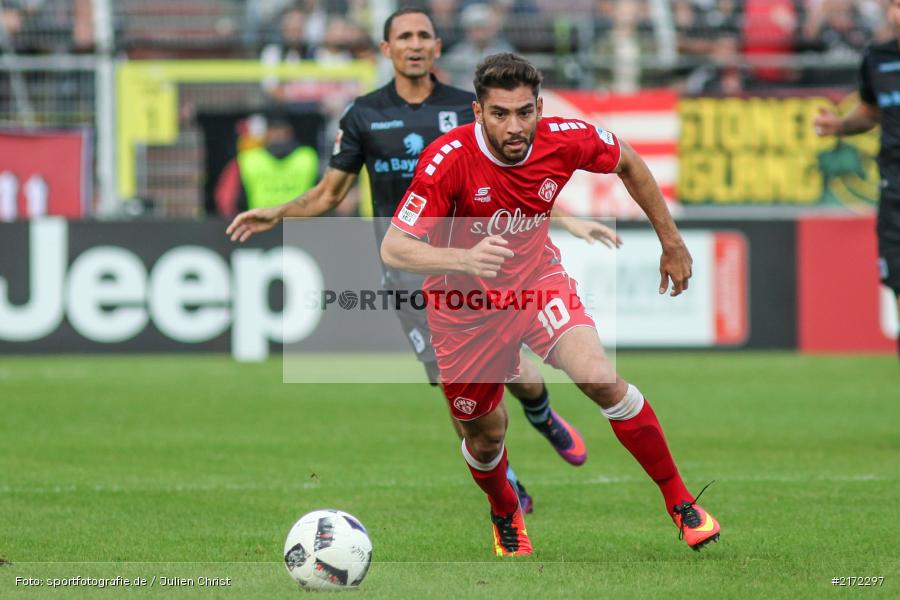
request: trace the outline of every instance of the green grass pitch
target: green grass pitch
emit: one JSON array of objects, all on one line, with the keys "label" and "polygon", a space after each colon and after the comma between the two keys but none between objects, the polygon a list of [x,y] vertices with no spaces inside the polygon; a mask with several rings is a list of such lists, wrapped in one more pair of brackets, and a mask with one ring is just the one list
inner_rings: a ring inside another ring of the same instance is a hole
[{"label": "green grass pitch", "polygon": [[[590,458],[582,468],[568,467],[530,427],[511,401],[510,460],[535,499],[535,513],[527,520],[536,555],[520,561],[491,556],[487,502],[467,473],[441,397],[426,385],[283,385],[280,360],[256,365],[235,364],[225,356],[3,358],[0,362],[0,557],[11,564],[0,567],[0,598],[114,598],[124,590],[16,586],[16,577],[52,578],[91,577],[231,577],[231,587],[175,589],[158,584],[129,590],[129,597],[296,598],[298,593],[280,561],[284,537],[297,516],[315,508],[339,508],[357,515],[367,526],[374,543],[374,564],[356,598],[775,598],[900,597],[900,372],[896,357],[805,357],[789,354],[619,353],[618,366],[622,375],[639,386],[655,407],[685,479],[695,491],[714,478],[701,503],[723,523],[722,541],[696,554],[680,541],[655,487],[616,440],[598,410],[571,385],[552,384],[551,401],[586,437]],[[832,577],[883,576],[883,585],[863,591],[832,588]]]}]

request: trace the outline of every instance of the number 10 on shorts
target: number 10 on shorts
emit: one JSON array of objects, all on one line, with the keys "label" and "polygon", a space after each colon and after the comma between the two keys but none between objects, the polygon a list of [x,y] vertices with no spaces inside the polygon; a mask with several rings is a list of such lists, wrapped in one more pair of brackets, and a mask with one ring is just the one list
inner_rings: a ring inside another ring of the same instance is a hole
[{"label": "number 10 on shorts", "polygon": [[540,312],[538,312],[537,317],[540,323],[544,328],[550,338],[554,338],[554,331],[558,331],[570,321],[571,317],[564,303],[561,298],[557,297],[549,301]]}]

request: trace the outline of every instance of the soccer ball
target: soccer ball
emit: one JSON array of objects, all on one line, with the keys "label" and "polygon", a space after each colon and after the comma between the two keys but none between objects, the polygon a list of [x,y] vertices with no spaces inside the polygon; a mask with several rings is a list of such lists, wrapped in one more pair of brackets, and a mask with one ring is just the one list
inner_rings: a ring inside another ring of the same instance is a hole
[{"label": "soccer ball", "polygon": [[359,520],[347,513],[337,510],[317,510],[302,516],[289,531],[284,545],[284,561],[289,574],[304,589],[330,589],[353,588],[359,586],[368,572],[372,553],[372,545],[365,528]]}]

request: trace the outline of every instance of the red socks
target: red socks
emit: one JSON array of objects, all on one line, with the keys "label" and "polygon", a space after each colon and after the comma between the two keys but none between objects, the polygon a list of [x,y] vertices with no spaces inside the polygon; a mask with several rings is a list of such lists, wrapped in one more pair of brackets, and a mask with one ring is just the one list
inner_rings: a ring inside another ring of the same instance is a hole
[{"label": "red socks", "polygon": [[[609,420],[615,434],[624,447],[630,452],[659,487],[665,499],[667,513],[671,514],[674,507],[686,501],[693,502],[694,498],[684,485],[667,445],[662,428],[651,406],[634,386],[629,385],[628,391],[622,401],[610,408],[602,411]],[[495,515],[506,516],[518,508],[518,495],[506,478],[507,466],[507,452],[505,446],[499,455],[489,463],[483,463],[474,458],[463,440],[461,449],[475,481],[487,495]]]},{"label": "red socks", "polygon": [[507,452],[505,446],[500,454],[489,463],[482,463],[473,457],[463,439],[462,446],[462,451],[474,480],[487,495],[493,512],[499,516],[506,516],[515,511],[518,506],[518,497],[506,477],[507,467]]},{"label": "red socks", "polygon": [[634,386],[629,385],[628,391],[620,403],[603,411],[609,420],[615,434],[624,447],[630,452],[659,487],[665,499],[667,512],[671,515],[673,507],[685,501],[693,502],[694,498],[684,485],[667,445],[661,426],[651,406]]}]

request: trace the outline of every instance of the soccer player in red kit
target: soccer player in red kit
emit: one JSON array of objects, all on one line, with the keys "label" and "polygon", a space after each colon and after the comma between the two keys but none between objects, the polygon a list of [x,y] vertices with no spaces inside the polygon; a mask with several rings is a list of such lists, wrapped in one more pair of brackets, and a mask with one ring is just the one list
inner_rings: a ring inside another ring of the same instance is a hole
[{"label": "soccer player in red kit", "polygon": [[[490,501],[495,554],[527,555],[533,552],[517,497],[505,476],[507,457],[504,441],[507,425],[502,382],[517,373],[520,346],[523,342],[552,365],[565,371],[581,390],[600,407],[620,441],[660,488],[667,511],[689,546],[696,549],[719,538],[719,524],[697,502],[682,481],[654,411],[639,390],[618,375],[604,351],[595,328],[561,262],[560,252],[548,238],[550,210],[559,192],[576,169],[617,174],[653,225],[662,245],[660,294],[672,286],[673,297],[687,290],[692,260],[647,166],[632,149],[609,132],[575,119],[542,118],[541,75],[530,63],[510,53],[485,58],[475,71],[475,123],[458,128],[437,139],[422,153],[415,176],[380,248],[384,262],[390,267],[427,274],[428,314],[444,394],[464,433],[462,452],[474,479]],[[453,296],[466,299],[465,305],[451,302]]]}]

